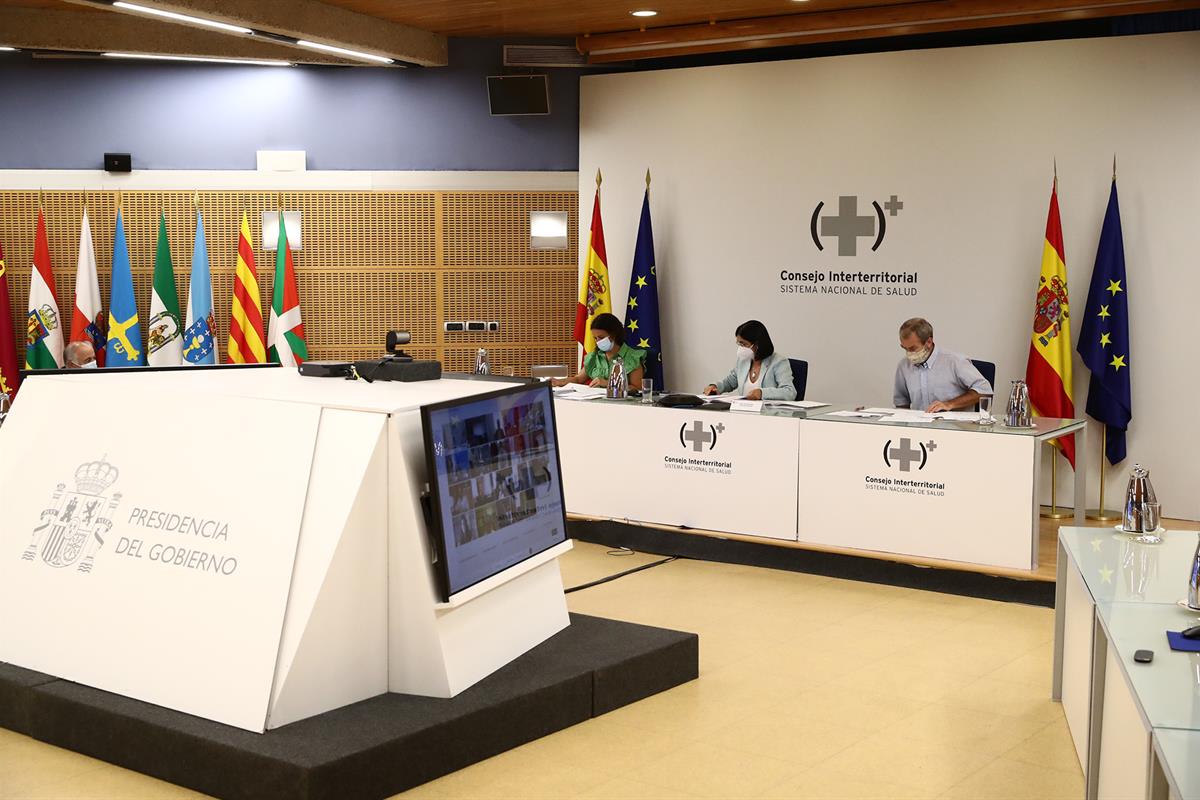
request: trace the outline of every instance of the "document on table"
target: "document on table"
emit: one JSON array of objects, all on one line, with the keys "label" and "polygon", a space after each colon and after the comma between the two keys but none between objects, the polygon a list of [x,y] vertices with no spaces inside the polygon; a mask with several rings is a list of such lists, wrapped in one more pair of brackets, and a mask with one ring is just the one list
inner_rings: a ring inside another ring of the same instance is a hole
[{"label": "document on table", "polygon": [[880,422],[895,423],[925,423],[935,421],[935,416],[922,412],[905,411],[905,413],[894,413],[880,418]]},{"label": "document on table", "polygon": [[817,401],[805,400],[770,400],[765,402],[767,406],[776,407],[786,407],[804,409],[809,409],[822,407],[830,405],[830,403]]},{"label": "document on table", "polygon": [[738,399],[731,402],[730,410],[736,412],[746,412],[757,413],[761,412],[763,405],[763,401],[757,401]]},{"label": "document on table", "polygon": [[556,398],[565,400],[580,401],[592,400],[606,397],[607,391],[605,387],[593,387],[580,384],[568,384],[567,386],[555,388],[553,391]]},{"label": "document on table", "polygon": [[734,391],[721,394],[701,397],[706,402],[730,402],[744,398],[740,393]]},{"label": "document on table", "polygon": [[938,412],[934,414],[935,418],[957,421],[976,422],[979,418],[979,412],[973,411],[951,411],[947,412]]},{"label": "document on table", "polygon": [[876,412],[864,410],[838,410],[840,411],[831,412],[824,416],[835,417],[858,418],[870,418],[874,419],[883,416],[880,412]]}]

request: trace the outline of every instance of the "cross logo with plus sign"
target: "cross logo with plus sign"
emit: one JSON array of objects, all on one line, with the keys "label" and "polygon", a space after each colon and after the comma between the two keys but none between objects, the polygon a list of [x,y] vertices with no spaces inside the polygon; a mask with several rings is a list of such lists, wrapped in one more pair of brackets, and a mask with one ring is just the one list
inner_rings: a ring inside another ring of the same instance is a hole
[{"label": "cross logo with plus sign", "polygon": [[686,448],[689,443],[695,452],[703,452],[705,445],[709,445],[710,450],[715,448],[718,434],[724,433],[725,427],[722,423],[715,426],[711,425],[706,426],[703,422],[697,420],[692,423],[690,430],[685,422],[680,428],[680,442]]},{"label": "cross logo with plus sign", "polygon": [[918,470],[922,470],[926,464],[930,453],[938,447],[933,440],[927,443],[918,443],[915,448],[909,438],[900,438],[898,446],[892,447],[892,439],[885,443],[883,455],[885,464],[890,467],[895,463],[901,472],[910,472],[913,464],[917,464]]},{"label": "cross logo with plus sign", "polygon": [[838,256],[851,257],[858,255],[858,240],[865,237],[875,237],[870,249],[875,252],[882,243],[886,233],[886,216],[896,217],[904,207],[904,203],[894,193],[882,207],[876,200],[871,203],[874,214],[860,214],[858,206],[859,197],[855,195],[839,196],[837,213],[823,216],[821,212],[825,205],[823,201],[817,204],[810,221],[810,232],[817,249],[823,251],[822,237],[836,237],[838,245]]}]

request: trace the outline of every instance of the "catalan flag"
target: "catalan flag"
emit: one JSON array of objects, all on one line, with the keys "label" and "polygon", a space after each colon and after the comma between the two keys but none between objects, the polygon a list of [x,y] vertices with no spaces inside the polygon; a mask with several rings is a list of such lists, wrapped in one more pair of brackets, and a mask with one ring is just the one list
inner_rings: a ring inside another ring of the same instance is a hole
[{"label": "catalan flag", "polygon": [[44,215],[40,208],[36,225],[35,242],[28,307],[25,365],[27,369],[53,369],[63,367],[63,333]]},{"label": "catalan flag", "polygon": [[227,364],[265,363],[266,359],[259,289],[256,273],[251,235],[248,217],[244,212],[239,238],[227,351]]},{"label": "catalan flag", "polygon": [[11,398],[15,396],[20,382],[20,364],[18,360],[16,340],[11,322],[12,318],[6,271],[6,265],[2,245],[0,245],[0,394],[7,394]]},{"label": "catalan flag", "polygon": [[[1057,194],[1057,178],[1051,194],[1035,307],[1033,329],[1026,370],[1026,377],[1031,403],[1037,415],[1071,419],[1074,415],[1072,391],[1070,314],[1064,246]],[[1074,467],[1074,439],[1073,435],[1055,440],[1054,444],[1061,450]]]},{"label": "catalan flag", "polygon": [[1086,409],[1089,415],[1106,426],[1106,456],[1112,465],[1126,458],[1126,433],[1132,418],[1131,371],[1131,353],[1129,327],[1129,289],[1126,271],[1117,189],[1114,176],[1102,229],[1078,343],[1078,352],[1091,373]]},{"label": "catalan flag", "polygon": [[308,357],[293,258],[288,242],[283,215],[280,210],[279,219],[279,229],[273,290],[273,295],[268,334],[269,356],[273,363],[299,367]]},{"label": "catalan flag", "polygon": [[575,339],[582,347],[585,354],[595,349],[595,341],[590,329],[590,321],[600,313],[612,313],[610,284],[601,218],[600,193],[601,176],[598,170],[591,226],[580,285],[575,324]]}]

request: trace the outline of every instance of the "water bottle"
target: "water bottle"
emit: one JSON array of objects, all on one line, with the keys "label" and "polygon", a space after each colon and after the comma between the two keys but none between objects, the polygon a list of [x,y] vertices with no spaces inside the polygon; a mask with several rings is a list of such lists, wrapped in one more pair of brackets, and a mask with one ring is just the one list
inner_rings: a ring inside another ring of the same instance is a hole
[{"label": "water bottle", "polygon": [[1027,384],[1021,380],[1014,380],[1007,407],[1005,424],[1009,427],[1018,428],[1027,428],[1032,427],[1032,409]]},{"label": "water bottle", "polygon": [[0,393],[0,425],[2,425],[8,413],[11,403],[11,397],[6,393]]},{"label": "water bottle", "polygon": [[627,396],[628,384],[626,373],[621,359],[618,358],[613,362],[610,374],[607,392],[607,397],[611,399],[623,399]]},{"label": "water bottle", "polygon": [[474,372],[478,375],[489,375],[490,371],[488,351],[483,348],[479,348],[476,355]]},{"label": "water bottle", "polygon": [[1194,610],[1200,611],[1200,534],[1198,534],[1198,542],[1192,565],[1187,598],[1188,607]]}]

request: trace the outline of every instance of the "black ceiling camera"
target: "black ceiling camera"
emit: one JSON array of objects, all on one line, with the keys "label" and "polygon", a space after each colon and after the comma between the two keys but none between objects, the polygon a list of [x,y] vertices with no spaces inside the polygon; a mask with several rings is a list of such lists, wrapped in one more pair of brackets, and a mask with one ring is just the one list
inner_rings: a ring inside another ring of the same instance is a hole
[{"label": "black ceiling camera", "polygon": [[404,345],[411,343],[411,334],[407,331],[400,331],[392,330],[387,332],[386,341],[386,349],[391,360],[412,361],[412,357],[407,354],[400,348]]}]

